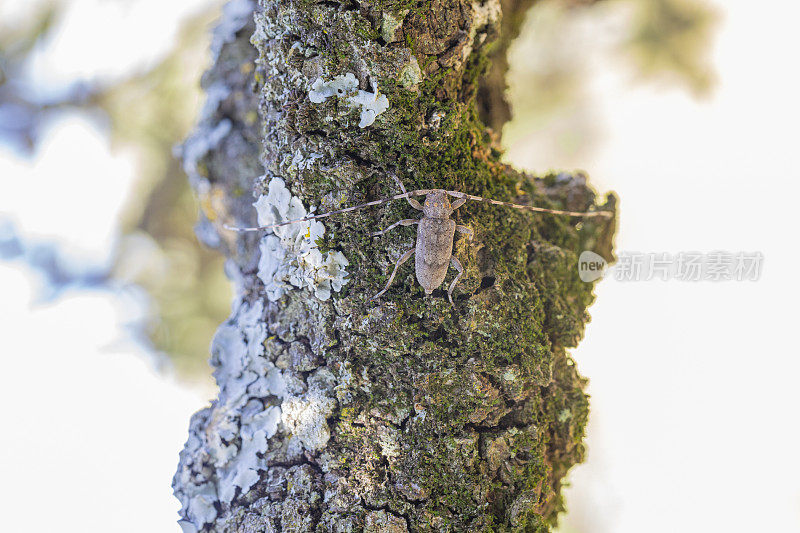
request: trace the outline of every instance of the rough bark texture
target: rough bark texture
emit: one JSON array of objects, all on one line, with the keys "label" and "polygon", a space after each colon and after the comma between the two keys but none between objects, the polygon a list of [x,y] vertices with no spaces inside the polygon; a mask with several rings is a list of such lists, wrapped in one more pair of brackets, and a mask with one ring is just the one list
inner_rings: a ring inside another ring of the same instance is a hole
[{"label": "rough bark texture", "polygon": [[[368,232],[418,214],[402,201],[325,220],[323,229],[305,226],[300,235],[234,234],[221,224],[254,225],[257,198],[264,218],[289,201],[283,182],[297,205],[327,211],[400,192],[388,175],[394,172],[409,188],[449,188],[498,199],[584,211],[596,203],[584,177],[563,174],[534,178],[504,165],[480,116],[497,128],[508,118],[507,110],[492,111],[502,99],[504,64],[496,65],[476,97],[490,55],[501,58],[529,1],[499,2],[292,2],[235,0],[229,4],[214,40],[214,65],[203,80],[210,98],[194,135],[183,145],[183,160],[204,207],[197,235],[229,256],[228,271],[238,291],[230,320],[221,326],[212,345],[212,363],[221,392],[211,406],[194,415],[174,483],[186,531],[363,531],[372,532],[547,531],[561,509],[561,479],[583,456],[582,437],[589,409],[583,381],[566,351],[581,338],[593,287],[577,278],[577,254],[588,249],[610,257],[614,222],[530,214],[495,206],[467,203],[454,217],[476,231],[473,243],[456,242],[455,252],[466,269],[451,307],[441,289],[426,297],[414,278],[412,262],[401,270],[392,289],[378,302],[368,299],[385,284],[394,262],[413,242],[414,228],[400,228],[376,240]],[[492,47],[502,28],[510,33]],[[344,267],[347,284],[337,286]],[[612,196],[603,208],[615,208]]]}]

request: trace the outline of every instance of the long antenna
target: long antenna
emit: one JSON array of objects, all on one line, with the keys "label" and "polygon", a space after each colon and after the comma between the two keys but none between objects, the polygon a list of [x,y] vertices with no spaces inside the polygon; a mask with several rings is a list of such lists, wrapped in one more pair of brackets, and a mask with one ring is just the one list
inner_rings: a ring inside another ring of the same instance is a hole
[{"label": "long antenna", "polygon": [[550,209],[514,203],[499,201],[455,191],[446,191],[447,194],[454,197],[472,200],[510,207],[518,209],[523,209],[538,212],[562,215],[566,215],[580,217],[609,217],[613,216],[613,212],[607,211],[579,212]]},{"label": "long antenna", "polygon": [[393,200],[411,197],[412,196],[421,196],[429,194],[433,190],[429,189],[423,189],[399,194],[379,200],[372,201],[342,209],[320,214],[312,215],[299,219],[282,222],[263,226],[251,227],[233,227],[226,224],[222,227],[229,230],[243,232],[251,232],[274,228],[295,223],[308,221],[328,217],[334,215],[348,212],[367,207],[379,205]]}]

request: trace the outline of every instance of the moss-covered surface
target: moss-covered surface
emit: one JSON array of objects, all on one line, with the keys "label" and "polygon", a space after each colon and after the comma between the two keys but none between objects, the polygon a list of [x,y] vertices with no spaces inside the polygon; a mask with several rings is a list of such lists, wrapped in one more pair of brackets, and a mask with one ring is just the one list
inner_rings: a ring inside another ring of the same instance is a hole
[{"label": "moss-covered surface", "polygon": [[[219,519],[206,529],[238,531],[548,531],[562,507],[561,478],[584,455],[582,440],[589,410],[583,380],[565,350],[580,341],[593,286],[578,279],[577,256],[587,248],[610,257],[614,222],[531,214],[492,205],[467,203],[454,216],[476,232],[472,243],[457,241],[454,252],[466,269],[451,307],[442,288],[427,297],[414,278],[412,261],[400,271],[392,288],[378,301],[369,300],[385,283],[396,258],[414,242],[414,229],[401,227],[379,239],[367,235],[401,218],[418,216],[403,200],[380,207],[326,220],[322,248],[342,251],[350,262],[348,285],[328,302],[318,302],[307,291],[292,291],[278,302],[267,302],[254,270],[258,254],[257,239],[223,237],[238,268],[242,299],[264,301],[271,342],[266,355],[282,372],[294,397],[309,395],[323,368],[330,379],[326,389],[337,404],[327,423],[331,436],[323,450],[301,450],[284,424],[270,442],[260,482],[229,504],[219,504]],[[251,78],[262,118],[260,139],[265,178],[256,181],[253,193],[257,198],[272,177],[282,177],[295,195],[325,211],[397,193],[393,173],[409,188],[448,188],[497,199],[575,210],[598,207],[583,176],[556,174],[534,178],[500,163],[498,150],[479,115],[478,88],[501,27],[498,3],[473,4],[459,0],[349,3],[262,0],[252,41],[259,56]],[[314,105],[306,96],[315,79],[331,80],[350,71],[366,91],[375,83],[391,104],[368,128],[359,128],[359,108],[336,96]],[[213,163],[208,175],[210,186],[225,191],[222,222],[244,225],[254,223],[252,210],[245,209],[221,163]],[[285,356],[297,342],[313,353],[313,365],[300,367]],[[292,496],[290,477],[302,469],[312,480],[304,492]],[[524,1],[502,17],[521,17]],[[614,209],[613,196],[603,208]],[[235,156],[220,153],[220,162]]]}]

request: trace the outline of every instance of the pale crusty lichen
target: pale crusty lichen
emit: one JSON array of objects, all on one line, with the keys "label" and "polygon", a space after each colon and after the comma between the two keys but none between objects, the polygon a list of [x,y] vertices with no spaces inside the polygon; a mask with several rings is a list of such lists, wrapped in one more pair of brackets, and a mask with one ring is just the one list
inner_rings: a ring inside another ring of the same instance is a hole
[{"label": "pale crusty lichen", "polygon": [[365,128],[373,124],[377,116],[389,109],[389,102],[386,96],[379,93],[377,83],[373,82],[372,92],[358,89],[358,81],[353,73],[348,72],[344,75],[338,75],[326,83],[321,77],[315,80],[309,92],[309,100],[313,103],[323,103],[327,98],[334,97],[342,99],[349,105],[360,107],[360,117],[359,128]]},{"label": "pale crusty lichen", "polygon": [[[206,428],[203,434],[193,434],[181,457],[192,455],[204,458],[203,465],[183,463],[176,478],[181,484],[179,497],[184,505],[186,516],[184,521],[199,529],[216,518],[216,506],[220,503],[230,504],[236,494],[246,492],[256,483],[267,466],[261,455],[268,450],[268,441],[276,434],[281,417],[281,408],[271,404],[280,401],[286,393],[287,385],[280,370],[265,357],[266,326],[263,321],[264,306],[259,302],[252,304],[241,302],[229,321],[220,326],[212,342],[211,351],[215,377],[220,388],[220,397],[211,407],[194,416],[193,424],[202,423]],[[184,530],[190,530],[189,524],[183,524]]]},{"label": "pale crusty lichen", "polygon": [[282,416],[282,421],[288,430],[297,437],[305,448],[312,452],[320,451],[326,446],[330,437],[330,433],[327,420],[333,413],[336,403],[332,398],[326,396],[324,392],[317,390],[313,390],[300,397],[289,397],[281,404]]},{"label": "pale crusty lichen", "polygon": [[[324,224],[316,220],[275,227],[261,238],[260,249],[261,255],[257,274],[264,284],[267,297],[275,302],[291,288],[310,288],[317,299],[329,300],[332,292],[339,292],[347,282],[346,266],[350,263],[340,251],[321,252],[317,244],[325,232]],[[309,214],[299,197],[292,195],[281,178],[270,179],[267,195],[261,195],[254,204],[259,225],[269,225],[304,218]]]}]

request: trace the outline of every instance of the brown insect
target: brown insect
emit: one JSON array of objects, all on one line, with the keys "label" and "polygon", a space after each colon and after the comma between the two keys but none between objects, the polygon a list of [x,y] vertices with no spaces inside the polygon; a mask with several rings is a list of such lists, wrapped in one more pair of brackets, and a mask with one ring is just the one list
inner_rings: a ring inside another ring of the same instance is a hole
[{"label": "brown insect", "polygon": [[[455,210],[471,200],[538,212],[581,217],[610,217],[613,213],[606,211],[578,212],[549,209],[494,200],[459,192],[440,189],[424,189],[407,192],[401,181],[393,175],[403,193],[389,197],[330,212],[308,216],[304,218],[264,226],[243,228],[224,226],[228,229],[238,231],[258,231],[300,222],[323,218],[389,202],[393,200],[405,198],[412,207],[423,212],[422,219],[402,219],[383,230],[371,234],[371,236],[383,235],[399,225],[405,226],[418,225],[415,246],[410,248],[398,259],[384,288],[371,299],[378,298],[388,290],[399,268],[416,252],[415,273],[418,281],[428,296],[442,284],[450,266],[456,269],[458,273],[448,288],[448,300],[453,304],[452,293],[464,271],[460,261],[452,254],[454,237],[456,231],[467,235],[468,240],[472,240],[474,233],[468,226],[456,224],[450,217]],[[426,196],[422,205],[414,196]],[[456,198],[454,202],[450,202],[448,196]]]}]

